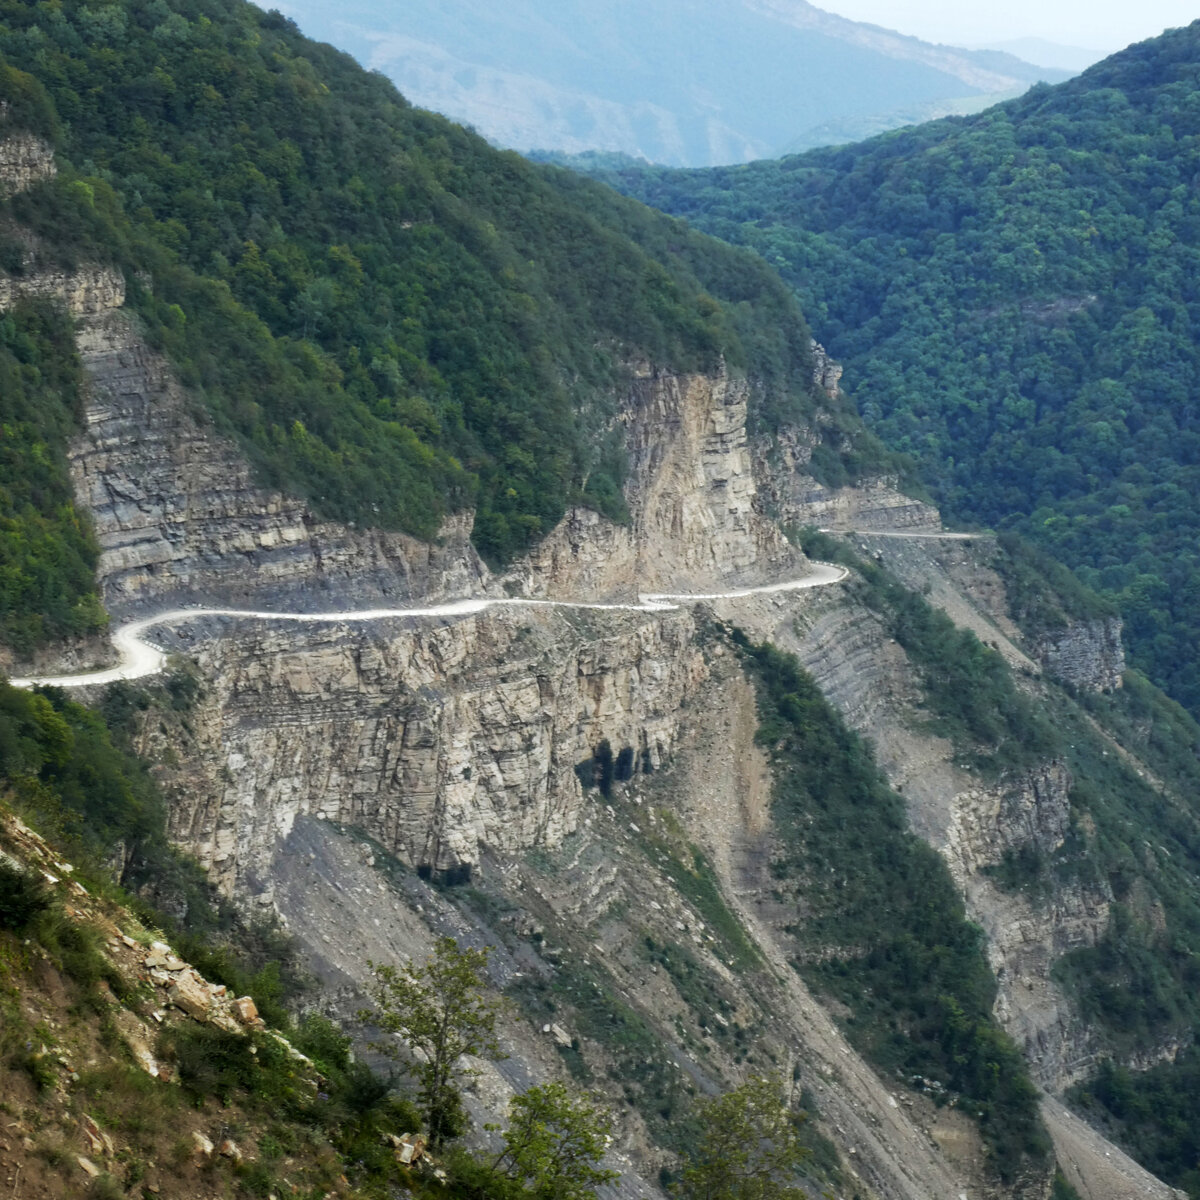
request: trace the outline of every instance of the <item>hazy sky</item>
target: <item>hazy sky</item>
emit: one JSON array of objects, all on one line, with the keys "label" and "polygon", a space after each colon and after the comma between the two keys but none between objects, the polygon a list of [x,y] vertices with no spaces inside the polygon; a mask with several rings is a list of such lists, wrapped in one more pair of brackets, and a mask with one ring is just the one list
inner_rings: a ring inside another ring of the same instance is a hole
[{"label": "hazy sky", "polygon": [[1002,3],[986,3],[978,0],[812,0],[818,7],[855,20],[867,21],[927,40],[966,45],[973,45],[1024,37],[1034,37],[1109,52],[1160,33],[1166,28],[1186,24],[1200,17],[1200,3],[1181,0],[1046,0],[1006,0]]}]

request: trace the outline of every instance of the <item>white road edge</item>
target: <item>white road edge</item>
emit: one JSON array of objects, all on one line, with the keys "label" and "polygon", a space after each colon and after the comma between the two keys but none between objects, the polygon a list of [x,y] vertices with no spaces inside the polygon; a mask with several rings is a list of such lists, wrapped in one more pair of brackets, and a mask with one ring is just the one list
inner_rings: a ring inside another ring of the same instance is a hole
[{"label": "white road edge", "polygon": [[502,597],[465,599],[422,608],[370,609],[339,612],[299,613],[200,607],[173,609],[121,625],[111,635],[120,660],[116,666],[102,670],[68,675],[15,678],[9,681],[14,687],[29,688],[36,686],[75,687],[102,685],[121,680],[133,680],[160,673],[166,665],[167,653],[144,637],[154,627],[210,617],[220,617],[317,624],[366,622],[385,619],[458,617],[473,615],[495,607],[551,607],[606,611],[658,612],[674,610],[691,603],[739,599],[753,596],[798,591],[840,583],[848,576],[847,568],[814,561],[811,572],[797,580],[710,594],[668,593],[639,594],[637,603],[596,603]]}]

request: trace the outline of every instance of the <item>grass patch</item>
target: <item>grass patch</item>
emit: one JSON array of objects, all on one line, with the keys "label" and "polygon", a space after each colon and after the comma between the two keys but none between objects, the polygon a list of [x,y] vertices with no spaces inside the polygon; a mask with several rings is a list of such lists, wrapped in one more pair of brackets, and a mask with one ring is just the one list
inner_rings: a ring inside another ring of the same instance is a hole
[{"label": "grass patch", "polygon": [[701,850],[683,841],[681,836],[671,837],[643,831],[640,845],[657,867],[665,873],[677,889],[721,940],[728,963],[743,972],[752,971],[762,966],[762,956],[724,900],[714,868]]}]

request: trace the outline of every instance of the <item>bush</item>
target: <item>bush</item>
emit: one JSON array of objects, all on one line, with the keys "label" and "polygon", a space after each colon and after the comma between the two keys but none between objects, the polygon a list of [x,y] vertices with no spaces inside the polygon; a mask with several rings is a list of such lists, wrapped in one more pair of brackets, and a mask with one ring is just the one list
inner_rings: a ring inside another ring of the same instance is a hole
[{"label": "bush", "polygon": [[0,929],[15,932],[23,932],[38,915],[50,908],[51,900],[43,881],[31,872],[0,863]]}]

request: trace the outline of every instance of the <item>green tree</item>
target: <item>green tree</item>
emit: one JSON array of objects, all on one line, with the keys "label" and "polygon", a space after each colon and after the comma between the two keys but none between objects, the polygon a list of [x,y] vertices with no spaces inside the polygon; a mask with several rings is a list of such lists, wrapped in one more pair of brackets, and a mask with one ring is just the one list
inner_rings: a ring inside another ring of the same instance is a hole
[{"label": "green tree", "polygon": [[700,1101],[696,1116],[699,1131],[694,1148],[686,1157],[682,1176],[674,1191],[683,1200],[802,1200],[808,1193],[796,1183],[797,1173],[809,1152],[800,1142],[797,1128],[803,1117],[790,1109],[784,1099],[781,1077],[775,1074],[751,1079],[726,1094]]},{"label": "green tree", "polygon": [[[487,968],[488,950],[460,949],[454,937],[438,938],[433,955],[421,965],[390,966],[370,963],[376,979],[371,995],[376,1008],[362,1010],[360,1018],[374,1023],[385,1033],[398,1036],[420,1055],[420,1061],[408,1067],[419,1082],[419,1100],[425,1116],[431,1146],[438,1149],[462,1130],[465,1120],[458,1083],[472,1073],[459,1063],[463,1055],[504,1058],[494,1033],[499,1004],[484,993],[483,978]],[[395,1058],[398,1054],[393,1038],[380,1047]]]},{"label": "green tree", "polygon": [[545,1200],[595,1200],[595,1188],[618,1178],[618,1173],[597,1167],[611,1138],[612,1115],[583,1098],[572,1094],[562,1083],[554,1082],[531,1088],[513,1098],[509,1110],[510,1125],[504,1136],[504,1147],[491,1166],[522,1187],[522,1194]]}]

